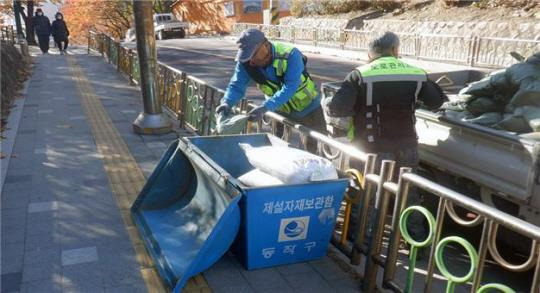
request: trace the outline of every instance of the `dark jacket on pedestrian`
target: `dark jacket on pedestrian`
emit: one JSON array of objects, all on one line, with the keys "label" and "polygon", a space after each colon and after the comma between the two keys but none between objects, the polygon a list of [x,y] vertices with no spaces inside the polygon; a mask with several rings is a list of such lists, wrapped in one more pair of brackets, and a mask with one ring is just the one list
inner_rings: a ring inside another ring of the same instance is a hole
[{"label": "dark jacket on pedestrian", "polygon": [[36,35],[41,36],[45,35],[49,36],[51,32],[51,25],[49,19],[44,15],[39,16],[37,11],[33,19],[33,23]]},{"label": "dark jacket on pedestrian", "polygon": [[[69,34],[69,30],[68,30],[66,22],[63,20],[63,16],[61,13],[57,13],[55,17],[56,19],[53,21],[52,26],[51,33],[56,41],[66,40],[68,38]],[[62,18],[58,19],[59,14]]]},{"label": "dark jacket on pedestrian", "polygon": [[409,148],[417,147],[417,137],[415,127],[415,109],[419,104],[433,110],[439,108],[445,100],[445,95],[439,86],[427,78],[427,74],[421,69],[411,66],[392,56],[383,56],[371,62],[354,70],[347,75],[340,88],[333,97],[326,99],[323,103],[324,111],[331,117],[353,117],[353,129],[349,129],[350,138],[365,151],[372,152],[393,152]]}]

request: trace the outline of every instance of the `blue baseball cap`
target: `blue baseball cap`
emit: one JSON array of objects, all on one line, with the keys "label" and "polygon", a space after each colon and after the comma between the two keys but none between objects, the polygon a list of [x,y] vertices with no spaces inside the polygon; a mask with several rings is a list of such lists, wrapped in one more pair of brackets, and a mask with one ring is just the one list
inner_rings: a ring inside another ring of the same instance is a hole
[{"label": "blue baseball cap", "polygon": [[245,62],[249,61],[254,54],[257,47],[260,43],[266,40],[264,33],[257,29],[247,29],[241,33],[239,38],[236,43],[238,44],[238,52],[236,56],[235,61],[240,62]]}]

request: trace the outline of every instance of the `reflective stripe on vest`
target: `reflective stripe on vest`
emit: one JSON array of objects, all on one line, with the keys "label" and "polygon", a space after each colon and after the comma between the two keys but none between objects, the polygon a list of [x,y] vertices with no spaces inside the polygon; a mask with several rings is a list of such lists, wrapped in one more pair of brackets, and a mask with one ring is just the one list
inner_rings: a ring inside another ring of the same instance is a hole
[{"label": "reflective stripe on vest", "polygon": [[427,76],[424,70],[405,63],[394,57],[381,57],[368,64],[356,68],[360,73],[363,81],[366,85],[366,105],[370,107],[373,103],[373,83],[376,82],[401,81],[417,81],[417,88],[415,96],[415,100],[417,100],[423,82],[427,81]]},{"label": "reflective stripe on vest", "polygon": [[[382,57],[355,69],[360,72],[362,80],[366,87],[366,105],[368,109],[373,106],[373,83],[377,82],[408,81],[412,81],[417,83],[415,94],[415,101],[417,101],[420,91],[422,87],[422,83],[427,81],[427,75],[425,71],[421,69],[405,63],[394,57]],[[355,130],[354,125],[350,125],[347,137],[352,141],[354,138]],[[371,118],[375,115],[373,112],[368,110],[365,114],[367,118]],[[367,142],[374,142],[374,138],[373,135],[367,135]],[[366,133],[373,129],[373,125],[371,124],[366,125]]]},{"label": "reflective stripe on vest", "polygon": [[[301,77],[301,83],[294,95],[287,103],[279,107],[279,111],[287,114],[294,110],[299,112],[305,109],[317,96],[317,89],[313,80],[304,72]],[[284,76],[288,66],[288,62],[287,60],[294,47],[283,43],[276,42],[272,43],[274,47],[276,56],[271,66],[275,69],[276,75],[280,80]],[[282,86],[281,82],[277,83],[268,80],[263,84],[257,84],[257,87],[268,97],[272,97],[276,92],[280,90]]]}]

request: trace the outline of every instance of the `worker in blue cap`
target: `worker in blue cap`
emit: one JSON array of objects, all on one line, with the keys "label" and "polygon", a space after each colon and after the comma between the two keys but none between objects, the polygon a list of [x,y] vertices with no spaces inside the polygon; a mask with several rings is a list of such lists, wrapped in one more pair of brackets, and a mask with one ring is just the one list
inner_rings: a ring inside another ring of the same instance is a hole
[{"label": "worker in blue cap", "polygon": [[237,62],[234,74],[231,79],[221,103],[216,109],[216,113],[229,113],[232,107],[244,97],[246,89],[251,81],[255,82],[258,88],[264,93],[266,100],[260,105],[249,111],[249,121],[259,121],[267,111],[275,111],[293,120],[317,131],[325,132],[325,125],[323,113],[320,104],[320,97],[315,83],[307,71],[306,66],[307,58],[296,48],[288,44],[268,41],[263,32],[256,29],[248,29],[242,32],[237,42],[239,48],[235,61]]}]

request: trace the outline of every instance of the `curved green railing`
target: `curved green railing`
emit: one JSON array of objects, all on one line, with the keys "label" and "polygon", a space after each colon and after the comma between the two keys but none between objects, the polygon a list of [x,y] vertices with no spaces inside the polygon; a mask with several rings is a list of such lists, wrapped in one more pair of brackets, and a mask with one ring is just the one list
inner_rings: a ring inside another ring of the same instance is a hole
[{"label": "curved green railing", "polygon": [[133,54],[132,65],[132,77],[136,82],[140,83],[140,79],[139,64],[138,56],[135,54]]},{"label": "curved green railing", "polygon": [[[448,293],[455,292],[455,284],[463,284],[467,282],[472,279],[476,270],[478,266],[478,255],[474,247],[468,241],[461,237],[455,236],[451,236],[443,239],[437,244],[435,252],[435,260],[438,268],[442,275],[448,279],[446,291]],[[470,260],[470,267],[468,272],[463,276],[457,276],[451,273],[448,269],[444,261],[443,253],[444,249],[449,243],[456,243],[462,246],[466,250]]]},{"label": "curved green railing", "polygon": [[501,284],[486,284],[478,289],[476,293],[491,293],[495,291],[496,292],[511,293],[515,293],[515,291],[509,287],[505,285]]},{"label": "curved green railing", "polygon": [[[400,217],[399,226],[402,236],[407,243],[411,246],[409,256],[409,266],[406,283],[405,292],[412,292],[413,285],[414,279],[414,270],[416,266],[417,253],[419,248],[423,248],[428,246],[432,243],[434,236],[435,219],[431,213],[425,208],[420,206],[411,206],[404,210]],[[407,226],[407,221],[409,217],[413,212],[418,212],[422,214],[426,219],[428,224],[429,230],[428,236],[421,242],[416,240],[411,237],[408,231]]]},{"label": "curved green railing", "polygon": [[[440,240],[436,245],[435,254],[435,260],[437,267],[441,273],[447,280],[446,293],[451,293],[455,292],[455,286],[459,284],[464,284],[470,281],[478,268],[478,256],[477,252],[472,244],[464,238],[456,236],[450,236]],[[410,206],[403,211],[399,220],[399,228],[403,238],[410,246],[409,263],[405,288],[404,292],[408,293],[413,292],[414,274],[418,249],[427,247],[433,242],[436,223],[435,219],[431,212],[422,206]],[[468,272],[462,276],[457,276],[450,272],[444,260],[444,248],[451,243],[460,244],[468,254],[470,262],[470,267]],[[422,214],[427,221],[429,230],[428,235],[423,241],[416,241],[409,233],[407,227],[408,219],[413,212],[418,212]],[[506,293],[514,293],[515,291],[509,287],[502,284],[493,283],[487,284],[478,289],[476,293],[485,293],[497,290]]]}]

